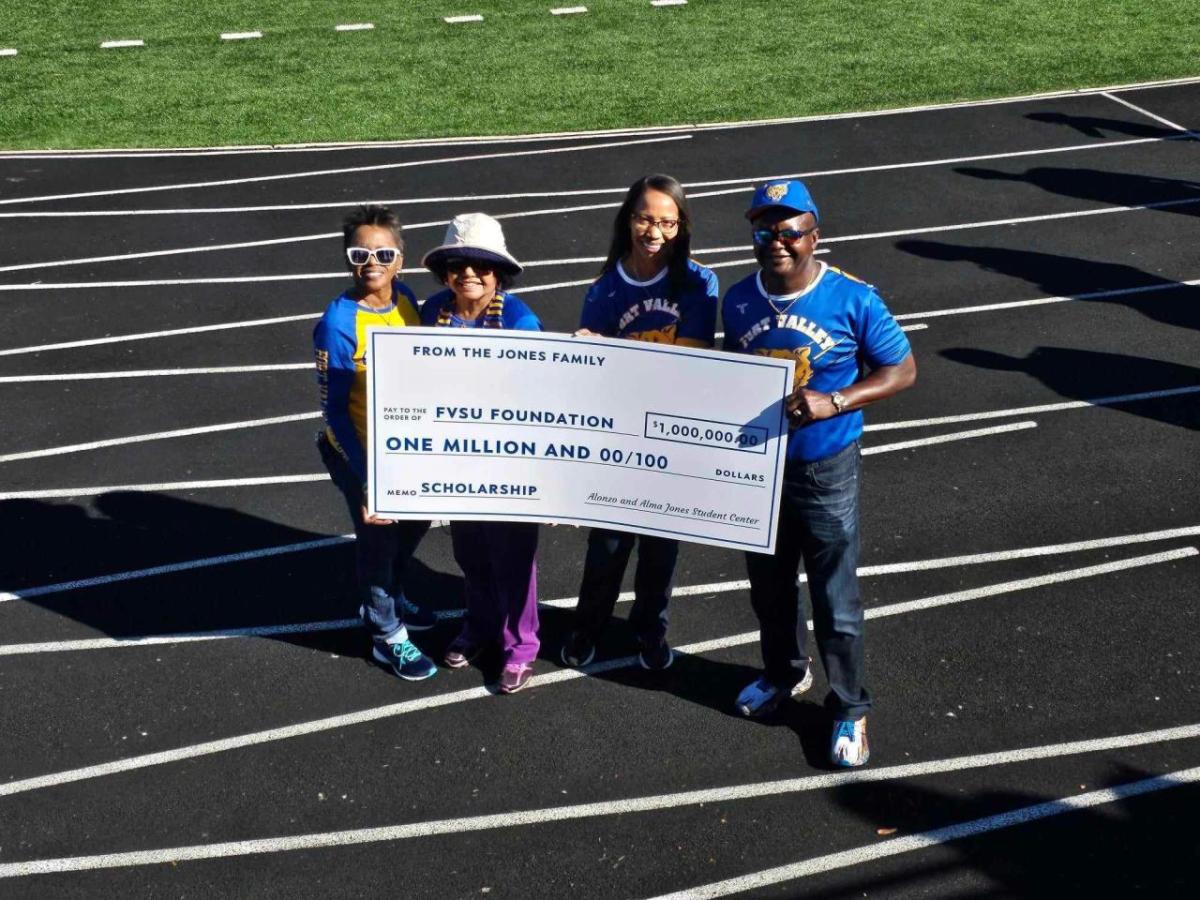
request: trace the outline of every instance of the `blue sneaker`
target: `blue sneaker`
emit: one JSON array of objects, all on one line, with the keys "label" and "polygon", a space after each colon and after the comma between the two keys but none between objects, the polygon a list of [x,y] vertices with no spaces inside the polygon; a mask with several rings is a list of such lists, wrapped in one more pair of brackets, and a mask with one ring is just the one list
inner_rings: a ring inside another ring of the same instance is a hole
[{"label": "blue sneaker", "polygon": [[[776,711],[785,696],[785,692],[764,677],[761,677],[742,690],[735,703],[736,709],[741,715],[752,718],[760,718],[768,716]],[[809,690],[813,683],[811,660],[802,680],[790,690],[790,696],[797,696]]]},{"label": "blue sneaker", "polygon": [[400,678],[409,681],[419,681],[432,677],[438,670],[435,664],[426,656],[409,640],[387,643],[377,640],[373,641],[372,658],[380,664],[390,669]]},{"label": "blue sneaker", "polygon": [[870,754],[867,732],[866,716],[856,720],[836,720],[834,725],[831,743],[831,761],[833,765],[841,767],[861,767],[868,762]]}]

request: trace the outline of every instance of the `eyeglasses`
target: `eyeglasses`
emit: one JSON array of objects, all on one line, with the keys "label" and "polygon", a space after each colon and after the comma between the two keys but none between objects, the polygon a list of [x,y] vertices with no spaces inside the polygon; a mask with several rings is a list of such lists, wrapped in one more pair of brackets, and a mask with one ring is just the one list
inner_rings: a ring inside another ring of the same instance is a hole
[{"label": "eyeglasses", "polygon": [[680,225],[679,219],[655,219],[640,213],[632,213],[631,219],[635,226],[644,231],[647,231],[654,227],[658,227],[663,234],[667,234],[676,232]]},{"label": "eyeglasses", "polygon": [[765,245],[777,240],[786,245],[794,244],[817,229],[816,225],[812,228],[804,229],[785,228],[777,231],[765,228],[753,230],[752,237],[755,244]]},{"label": "eyeglasses", "polygon": [[346,252],[347,259],[352,266],[364,266],[373,256],[378,264],[385,266],[391,265],[400,255],[399,249],[392,247],[384,247],[372,249],[361,247],[347,247]]},{"label": "eyeglasses", "polygon": [[475,258],[450,257],[445,262],[446,271],[451,273],[460,274],[469,267],[477,274],[484,275],[494,272],[496,268],[496,264],[485,259]]}]

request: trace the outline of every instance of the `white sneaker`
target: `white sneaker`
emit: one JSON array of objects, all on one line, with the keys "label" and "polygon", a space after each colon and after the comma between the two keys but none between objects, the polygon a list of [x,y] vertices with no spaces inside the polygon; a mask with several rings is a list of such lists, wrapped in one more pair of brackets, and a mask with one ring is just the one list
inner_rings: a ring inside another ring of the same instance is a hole
[{"label": "white sneaker", "polygon": [[836,767],[860,767],[867,763],[870,755],[866,717],[855,720],[837,720],[834,724],[831,745],[831,761]]}]

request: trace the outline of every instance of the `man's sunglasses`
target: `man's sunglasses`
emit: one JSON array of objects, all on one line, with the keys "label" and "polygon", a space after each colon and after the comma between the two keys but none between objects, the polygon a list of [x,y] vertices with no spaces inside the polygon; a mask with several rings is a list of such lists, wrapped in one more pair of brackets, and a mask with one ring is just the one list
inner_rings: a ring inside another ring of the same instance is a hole
[{"label": "man's sunglasses", "polygon": [[356,266],[366,265],[373,256],[377,263],[384,266],[391,265],[399,257],[400,251],[396,248],[386,247],[371,249],[360,247],[347,247],[346,252],[347,258],[351,265]]},{"label": "man's sunglasses", "polygon": [[756,229],[751,233],[754,243],[760,245],[767,245],[777,240],[786,245],[794,244],[817,229],[815,228],[801,229],[787,228],[776,231],[771,229]]}]

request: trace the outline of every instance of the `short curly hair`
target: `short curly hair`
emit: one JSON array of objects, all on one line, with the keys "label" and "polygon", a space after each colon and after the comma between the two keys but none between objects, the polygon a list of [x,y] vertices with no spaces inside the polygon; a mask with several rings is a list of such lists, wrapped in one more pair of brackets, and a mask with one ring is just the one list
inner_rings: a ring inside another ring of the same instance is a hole
[{"label": "short curly hair", "polygon": [[348,248],[351,244],[353,234],[359,227],[370,226],[387,228],[392,234],[400,253],[404,254],[405,245],[402,233],[402,224],[399,218],[390,208],[379,205],[362,205],[349,212],[342,221],[344,248]]}]

